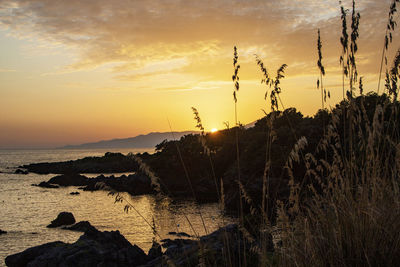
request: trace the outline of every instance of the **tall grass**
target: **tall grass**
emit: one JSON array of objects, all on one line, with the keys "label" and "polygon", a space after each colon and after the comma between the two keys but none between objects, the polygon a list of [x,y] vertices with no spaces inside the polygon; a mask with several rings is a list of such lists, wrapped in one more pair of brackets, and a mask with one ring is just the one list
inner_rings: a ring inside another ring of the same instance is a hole
[{"label": "tall grass", "polygon": [[384,61],[385,62],[385,66],[387,66],[388,59],[387,58],[387,53],[389,46],[392,42],[393,38],[392,34],[397,24],[395,20],[394,21],[394,16],[397,11],[397,5],[400,1],[400,0],[393,0],[390,6],[390,8],[388,14],[388,21],[386,27],[384,42],[383,48],[382,49],[382,53],[380,65],[378,84],[377,89],[378,94],[380,89],[380,88],[383,65]]},{"label": "tall grass", "polygon": [[[281,266],[303,266],[307,264],[314,266],[395,266],[400,256],[400,201],[399,186],[400,148],[398,136],[391,135],[391,129],[385,129],[384,112],[396,112],[394,106],[386,106],[382,103],[377,105],[371,122],[368,119],[362,102],[356,106],[355,117],[359,124],[354,127],[354,133],[358,133],[357,155],[353,159],[352,177],[343,169],[344,161],[339,150],[343,147],[339,140],[338,123],[340,114],[332,113],[333,118],[320,149],[329,150],[333,157],[329,162],[308,153],[305,164],[310,166],[308,174],[312,182],[307,189],[301,189],[309,194],[308,198],[302,198],[299,193],[291,195],[288,204],[280,203],[278,211],[278,226],[281,230],[282,245],[278,250]],[[292,191],[300,188],[292,182],[290,186]],[[389,139],[388,147],[384,148],[379,146]]]},{"label": "tall grass", "polygon": [[[350,43],[348,39],[346,21],[346,11],[341,6],[343,31],[341,42],[343,49],[340,61],[343,67],[343,79],[348,76],[349,86],[347,92],[347,101],[342,103],[343,108],[334,110],[331,115],[331,122],[315,154],[307,154],[303,163],[307,168],[307,177],[311,181],[306,188],[294,182],[292,175],[289,183],[290,195],[288,202],[279,202],[277,224],[280,231],[281,245],[276,251],[279,257],[279,265],[285,266],[396,266],[400,257],[400,204],[399,184],[400,150],[398,128],[398,105],[394,101],[392,105],[388,102],[376,103],[372,117],[368,115],[365,106],[366,97],[353,98],[358,75],[356,61],[357,44],[360,15],[355,10],[355,1],[353,1],[351,32]],[[387,76],[386,86],[394,100],[396,99],[399,58],[397,54],[392,71]],[[299,152],[295,150],[290,157],[300,160]],[[328,159],[319,156],[322,151],[331,155]],[[361,96],[363,92],[362,79],[360,77],[359,86]],[[387,46],[388,33],[384,37]],[[342,132],[340,121],[344,121]],[[292,174],[290,164],[287,171]]]}]

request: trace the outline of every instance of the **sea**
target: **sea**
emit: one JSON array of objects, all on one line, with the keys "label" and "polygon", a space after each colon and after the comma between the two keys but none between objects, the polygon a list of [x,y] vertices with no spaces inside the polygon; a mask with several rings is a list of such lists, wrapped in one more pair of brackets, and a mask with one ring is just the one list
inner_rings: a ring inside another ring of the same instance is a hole
[{"label": "sea", "polygon": [[[123,210],[126,203],[115,203],[115,198],[104,191],[89,192],[80,190],[76,187],[69,187],[50,189],[32,186],[55,176],[55,174],[42,175],[31,173],[24,175],[14,173],[18,166],[31,163],[74,160],[89,156],[102,156],[107,152],[120,152],[124,154],[142,152],[153,152],[152,148],[148,149],[108,150],[97,149],[87,150],[0,150],[0,229],[8,233],[0,235],[0,266],[5,266],[5,257],[31,247],[54,241],[62,241],[68,243],[74,243],[83,233],[55,228],[49,228],[45,227],[61,212],[65,211],[72,212],[77,222],[82,221],[88,221],[100,231],[113,231],[117,230],[130,242],[137,245],[147,252],[151,246],[153,240],[158,241],[162,239],[176,237],[169,232],[184,232],[190,235],[202,235],[212,232],[225,225],[234,222],[234,218],[223,214],[216,203],[204,204],[198,204],[191,200],[183,201],[175,201],[168,198],[157,198],[153,195],[131,196],[125,193],[123,195],[135,208],[127,213]],[[94,177],[99,174],[83,174],[89,177]],[[81,194],[73,195],[69,193],[77,191]],[[154,223],[156,231],[151,228]],[[201,217],[202,215],[205,225],[203,225]]]}]

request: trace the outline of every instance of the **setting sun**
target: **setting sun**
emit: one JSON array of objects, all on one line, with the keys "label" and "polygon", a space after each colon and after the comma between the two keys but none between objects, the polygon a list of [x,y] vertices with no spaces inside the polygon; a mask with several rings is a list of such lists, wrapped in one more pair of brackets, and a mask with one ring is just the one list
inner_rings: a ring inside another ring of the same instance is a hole
[{"label": "setting sun", "polygon": [[211,131],[211,133],[214,133],[218,131],[218,129],[216,128],[212,128]]}]

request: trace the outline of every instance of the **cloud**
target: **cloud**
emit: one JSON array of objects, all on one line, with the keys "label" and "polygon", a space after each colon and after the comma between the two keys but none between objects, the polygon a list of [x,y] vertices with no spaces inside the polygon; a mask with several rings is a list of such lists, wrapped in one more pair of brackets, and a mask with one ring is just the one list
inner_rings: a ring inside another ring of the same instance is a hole
[{"label": "cloud", "polygon": [[13,69],[1,68],[0,69],[0,73],[15,72],[17,71]]},{"label": "cloud", "polygon": [[[78,60],[67,66],[60,73],[77,70],[90,69],[109,63],[116,63],[112,69],[117,79],[130,80],[138,76],[157,75],[162,71],[171,72],[179,70],[182,74],[205,70],[205,64],[221,64],[224,60],[231,64],[232,46],[238,44],[241,62],[254,61],[253,54],[258,54],[268,65],[277,66],[286,62],[292,70],[293,75],[316,71],[316,38],[317,28],[321,29],[324,61],[329,74],[330,69],[337,71],[340,52],[339,40],[341,31],[340,13],[337,1],[299,0],[268,1],[262,0],[222,0],[218,1],[210,0],[197,1],[189,0],[155,0],[151,1],[135,0],[58,1],[48,0],[3,0],[0,10],[0,24],[21,38],[33,35],[49,43],[62,44],[76,51]],[[360,70],[366,73],[376,73],[380,54],[390,0],[367,0],[356,4],[361,14],[359,64]],[[351,1],[343,1],[347,9],[351,7]],[[398,47],[398,34],[396,34],[394,47]],[[215,69],[219,66],[211,65]]]}]

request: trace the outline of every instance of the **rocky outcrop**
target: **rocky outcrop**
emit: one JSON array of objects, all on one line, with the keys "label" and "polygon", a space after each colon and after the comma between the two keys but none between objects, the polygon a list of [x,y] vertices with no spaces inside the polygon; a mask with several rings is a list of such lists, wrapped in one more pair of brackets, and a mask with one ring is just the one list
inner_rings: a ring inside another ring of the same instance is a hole
[{"label": "rocky outcrop", "polygon": [[184,232],[168,232],[169,235],[172,235],[180,237],[189,237],[187,238],[194,237]]},{"label": "rocky outcrop", "polygon": [[36,186],[46,188],[59,188],[59,186],[48,183],[48,182],[43,181],[38,184],[32,184],[32,186]]},{"label": "rocky outcrop", "polygon": [[[90,226],[80,238],[74,244],[68,244],[61,242],[54,242],[31,248],[19,253],[6,257],[5,261],[8,266],[127,266],[190,266],[202,265],[207,266],[239,266],[243,260],[243,255],[246,255],[247,266],[259,266],[259,256],[256,252],[260,245],[244,234],[236,224],[229,225],[196,240],[186,239],[168,239],[162,240],[162,246],[167,249],[163,254],[160,244],[154,241],[147,255],[138,247],[128,242],[118,231],[102,232],[97,230],[87,222],[82,222],[75,224]],[[273,252],[272,236],[267,235],[266,252]]]},{"label": "rocky outcrop", "polygon": [[21,174],[25,175],[29,173],[27,170],[19,169],[18,168],[15,172],[15,174]]},{"label": "rocky outcrop", "polygon": [[53,177],[49,181],[45,182],[41,182],[38,186],[52,188],[60,186],[79,186],[85,191],[93,191],[110,188],[116,191],[121,192],[127,192],[132,195],[150,194],[154,192],[151,185],[150,179],[146,176],[142,174],[135,173],[130,175],[124,175],[117,177],[113,175],[109,176],[100,175],[95,178],[88,178],[82,175],[78,174],[65,174]]},{"label": "rocky outcrop", "polygon": [[[196,266],[202,262],[206,266],[239,266],[241,261],[239,257],[243,257],[243,250],[246,249],[247,262],[248,266],[258,266],[258,256],[256,253],[254,248],[260,247],[260,244],[254,242],[243,233],[236,224],[230,224],[208,235],[200,237],[200,240],[180,239],[168,239],[162,240],[163,244],[162,244],[166,249],[163,259],[159,259],[158,264],[163,263],[167,263],[165,259],[166,258],[177,266]],[[272,236],[268,235],[266,239],[267,243],[266,246],[268,251],[272,252],[273,250]]]},{"label": "rocky outcrop", "polygon": [[6,257],[5,261],[6,265],[11,267],[16,266],[137,266],[142,265],[148,262],[148,258],[144,251],[137,246],[130,243],[117,231],[106,232],[102,232],[95,230],[85,232],[75,243],[71,244],[60,242],[53,242],[31,248],[19,253]]},{"label": "rocky outcrop", "polygon": [[69,230],[81,232],[95,231],[98,230],[87,221],[81,221],[71,226],[67,226],[62,228],[62,229],[67,230]]},{"label": "rocky outcrop", "polygon": [[41,174],[47,174],[52,173],[56,174],[79,173],[107,173],[130,172],[138,170],[137,164],[132,158],[124,155],[120,153],[114,153],[108,152],[102,157],[86,157],[82,159],[74,160],[72,161],[44,163],[37,163],[26,165],[19,167],[26,169],[30,172]]},{"label": "rocky outcrop", "polygon": [[68,212],[62,212],[60,213],[59,213],[56,219],[51,222],[52,223],[47,226],[49,228],[53,228],[65,225],[70,225],[75,223],[75,219],[72,213]]},{"label": "rocky outcrop", "polygon": [[63,175],[56,176],[52,178],[47,182],[51,184],[56,184],[62,186],[83,186],[88,184],[89,182],[89,178],[79,174],[61,174]]},{"label": "rocky outcrop", "polygon": [[98,186],[102,184],[113,189],[114,190],[120,192],[127,192],[132,195],[150,194],[154,192],[151,185],[150,179],[146,176],[142,174],[132,174],[127,176],[125,175],[118,177],[111,176],[107,177],[101,175],[95,178],[91,179],[89,184],[82,190],[87,191],[94,191],[104,188]]},{"label": "rocky outcrop", "polygon": [[162,257],[162,249],[160,244],[154,241],[153,240],[152,246],[149,250],[148,255],[149,260],[153,260],[158,258],[161,257]]}]

